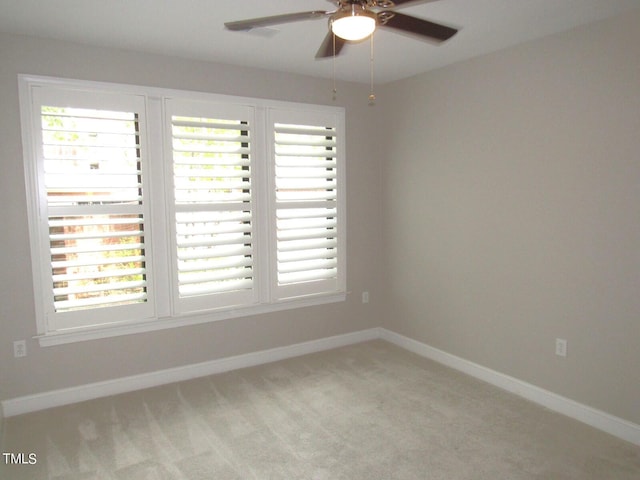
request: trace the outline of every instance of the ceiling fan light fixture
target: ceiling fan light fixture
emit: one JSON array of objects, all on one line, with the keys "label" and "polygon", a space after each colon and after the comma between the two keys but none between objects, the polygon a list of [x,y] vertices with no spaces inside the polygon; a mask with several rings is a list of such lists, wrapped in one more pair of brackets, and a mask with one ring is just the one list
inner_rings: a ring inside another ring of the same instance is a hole
[{"label": "ceiling fan light fixture", "polygon": [[362,40],[370,36],[374,31],[376,27],[376,15],[359,4],[352,4],[348,7],[344,8],[335,15],[331,23],[331,29],[334,34],[339,37],[349,41],[357,41]]}]

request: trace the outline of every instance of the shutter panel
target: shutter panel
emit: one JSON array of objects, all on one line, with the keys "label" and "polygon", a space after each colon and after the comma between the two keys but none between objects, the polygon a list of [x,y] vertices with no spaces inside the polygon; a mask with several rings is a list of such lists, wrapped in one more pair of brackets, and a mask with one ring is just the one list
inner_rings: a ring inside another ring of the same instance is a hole
[{"label": "shutter panel", "polygon": [[342,225],[340,217],[342,213],[341,196],[339,189],[341,172],[341,143],[339,123],[334,115],[290,115],[285,111],[272,112],[274,201],[275,225],[275,289],[278,300],[300,296],[333,293],[343,290],[343,268],[341,264],[343,252]]},{"label": "shutter panel", "polygon": [[[142,210],[142,181],[138,119],[136,113],[61,107],[41,106],[44,181],[49,215],[49,238],[53,287],[54,309],[59,312],[143,302],[147,302],[144,235],[144,218]],[[116,214],[123,211],[132,212],[127,214]]]},{"label": "shutter panel", "polygon": [[[130,321],[153,317],[153,305],[149,304],[150,288],[147,254],[148,236],[145,229],[147,214],[144,200],[142,126],[143,101],[140,97],[123,95],[78,94],[75,101],[69,101],[64,91],[52,88],[39,90],[34,107],[38,125],[37,135],[43,243],[48,261],[46,276],[45,296],[50,299],[47,314],[48,331]],[[88,318],[87,309],[95,310]]]},{"label": "shutter panel", "polygon": [[225,308],[253,303],[256,292],[254,281],[254,231],[251,144],[252,110],[199,102],[195,104],[185,100],[167,99],[167,113],[171,128],[171,150],[174,190],[175,268],[175,309],[181,313],[214,308]]}]

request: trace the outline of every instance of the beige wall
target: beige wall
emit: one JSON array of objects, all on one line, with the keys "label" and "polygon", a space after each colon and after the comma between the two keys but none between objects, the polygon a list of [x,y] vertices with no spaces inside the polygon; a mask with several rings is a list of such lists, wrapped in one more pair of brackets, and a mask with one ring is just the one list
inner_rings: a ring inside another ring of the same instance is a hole
[{"label": "beige wall", "polygon": [[[0,34],[0,206],[1,243],[0,264],[0,400],[77,385],[194,363],[361,330],[379,325],[380,297],[378,262],[379,197],[373,185],[380,184],[375,145],[368,141],[371,109],[367,104],[367,92],[353,84],[339,83],[337,104],[347,108],[347,146],[348,218],[352,219],[348,229],[348,290],[352,292],[346,302],[142,334],[42,348],[32,338],[36,331],[34,312],[18,104],[17,73],[25,73],[127,83],[321,104],[332,104],[332,81],[271,72],[83,46]],[[27,338],[28,357],[13,359],[12,341]],[[371,303],[363,305],[360,300],[363,289],[371,292]]]},{"label": "beige wall", "polygon": [[[393,129],[388,138],[383,169],[384,248],[389,292],[384,326],[435,347],[639,424],[640,418],[640,158],[640,14],[636,13],[526,44],[389,85],[379,91],[379,106]],[[555,337],[568,339],[568,358],[554,355]]]}]

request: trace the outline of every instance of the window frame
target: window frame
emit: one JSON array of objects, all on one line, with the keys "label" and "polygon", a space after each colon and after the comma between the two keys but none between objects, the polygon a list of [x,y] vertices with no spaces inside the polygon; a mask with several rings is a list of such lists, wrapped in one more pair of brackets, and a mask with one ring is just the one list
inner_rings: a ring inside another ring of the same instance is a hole
[{"label": "window frame", "polygon": [[[27,75],[19,75],[18,79],[29,231],[37,333],[36,337],[42,346],[47,346],[210,322],[283,310],[344,301],[346,297],[346,177],[345,112],[343,107],[316,105],[170,89]],[[46,322],[48,294],[47,282],[51,277],[43,243],[49,240],[43,229],[42,218],[46,218],[46,206],[42,202],[38,180],[40,162],[36,160],[38,154],[35,135],[41,126],[33,104],[33,89],[39,87],[59,89],[92,94],[135,95],[143,98],[145,120],[145,138],[146,183],[145,227],[150,239],[145,248],[150,267],[148,275],[149,301],[153,310],[152,315],[109,325],[86,325],[75,329],[51,330]],[[217,104],[252,109],[255,121],[252,130],[252,178],[253,212],[260,219],[252,224],[252,235],[256,241],[255,268],[258,273],[256,303],[245,305],[185,311],[178,306],[173,292],[177,268],[173,267],[175,248],[172,199],[173,191],[171,145],[171,133],[168,129],[166,102],[172,99],[207,104]],[[294,112],[296,117],[304,119],[306,114],[334,119],[337,134],[338,180],[338,276],[335,290],[277,299],[275,284],[275,227],[273,223],[275,208],[271,193],[274,186],[274,144],[269,126],[271,112]]]}]

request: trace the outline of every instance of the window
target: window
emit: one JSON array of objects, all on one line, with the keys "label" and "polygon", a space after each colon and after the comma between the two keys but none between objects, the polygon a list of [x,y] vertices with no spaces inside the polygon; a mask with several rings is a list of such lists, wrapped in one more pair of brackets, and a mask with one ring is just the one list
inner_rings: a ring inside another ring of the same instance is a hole
[{"label": "window", "polygon": [[38,330],[43,345],[162,328],[345,299],[344,113],[342,109],[147,88],[20,76],[22,125]]},{"label": "window", "polygon": [[276,283],[275,287],[279,299],[326,291],[338,290],[343,281],[341,277],[344,273],[338,266],[341,250],[339,243],[342,233],[338,227],[340,188],[338,170],[338,134],[335,124],[326,116],[278,110],[271,112],[269,126],[273,139],[273,161],[275,186],[271,189],[275,231],[273,259],[275,263]]},{"label": "window", "polygon": [[175,304],[179,313],[207,309],[219,309],[232,306],[253,304],[257,302],[258,289],[255,280],[255,259],[256,255],[254,210],[255,194],[252,184],[253,139],[251,134],[254,124],[252,108],[168,99],[166,103],[166,114],[171,133],[171,156],[173,183],[172,226],[175,238],[173,254],[177,268],[174,283]]}]

